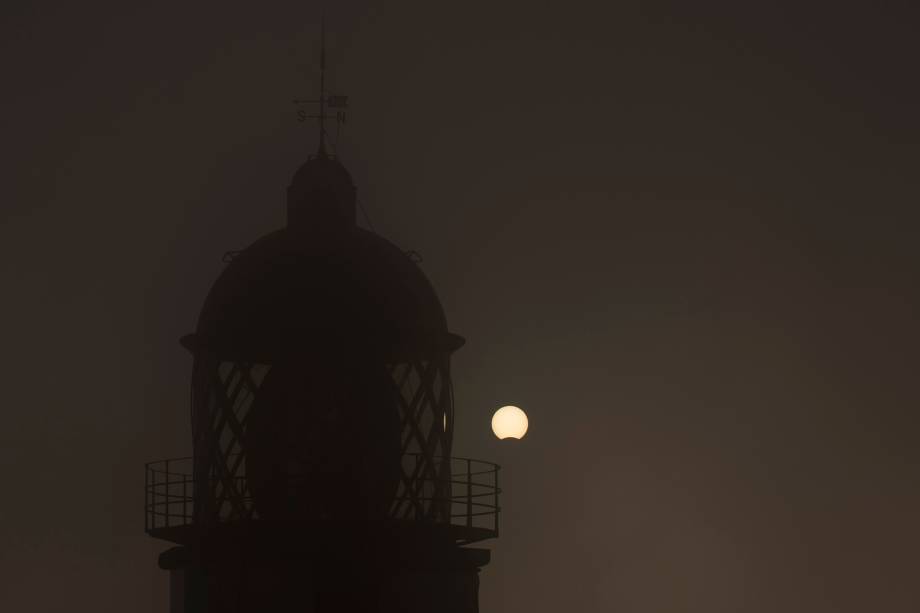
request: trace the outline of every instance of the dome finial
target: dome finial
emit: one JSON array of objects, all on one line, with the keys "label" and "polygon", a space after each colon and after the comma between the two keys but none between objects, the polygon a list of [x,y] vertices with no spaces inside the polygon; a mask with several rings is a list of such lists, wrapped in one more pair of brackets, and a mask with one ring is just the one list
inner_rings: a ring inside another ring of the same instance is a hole
[{"label": "dome finial", "polygon": [[309,115],[304,110],[297,113],[301,121],[311,118],[319,120],[320,137],[317,154],[309,156],[307,162],[300,167],[292,179],[287,195],[288,226],[300,232],[314,232],[316,239],[337,235],[349,230],[355,226],[355,209],[356,205],[355,188],[352,178],[336,156],[335,142],[330,143],[332,154],[326,151],[326,108],[334,109],[336,121],[340,128],[344,122],[347,105],[347,96],[327,94],[325,87],[326,57],[325,16],[324,12],[321,21],[320,76],[319,100],[294,100],[297,104],[319,104],[319,114]]}]

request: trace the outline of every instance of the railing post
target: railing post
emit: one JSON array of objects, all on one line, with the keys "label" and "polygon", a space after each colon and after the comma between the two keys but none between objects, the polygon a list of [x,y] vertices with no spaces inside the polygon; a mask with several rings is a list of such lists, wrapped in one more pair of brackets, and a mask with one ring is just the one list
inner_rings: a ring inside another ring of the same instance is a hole
[{"label": "railing post", "polygon": [[499,472],[500,466],[495,465],[493,470],[494,478],[494,507],[495,505],[494,524],[493,528],[496,537],[498,536],[499,530],[499,515],[500,511],[499,502]]},{"label": "railing post", "polygon": [[144,527],[145,533],[149,531],[149,519],[148,515],[149,501],[149,465],[145,465],[145,474],[144,497]]},{"label": "railing post", "polygon": [[170,477],[169,462],[168,458],[165,462],[165,495],[166,493],[165,502],[165,527],[169,528],[170,524]]},{"label": "railing post", "polygon": [[413,498],[413,505],[415,509],[415,520],[418,521],[422,518],[422,509],[424,502],[422,498],[424,491],[424,484],[419,469],[421,461],[421,454],[415,454],[415,468],[413,474],[418,482],[418,484],[411,484],[413,490],[410,494]]},{"label": "railing post", "polygon": [[468,457],[466,460],[467,468],[467,519],[466,523],[468,528],[472,528],[472,480],[471,461]]},{"label": "railing post", "polygon": [[187,493],[187,489],[188,479],[187,475],[183,475],[182,482],[182,491],[183,507],[182,520],[183,525],[187,525],[189,521],[187,506],[188,498]]}]

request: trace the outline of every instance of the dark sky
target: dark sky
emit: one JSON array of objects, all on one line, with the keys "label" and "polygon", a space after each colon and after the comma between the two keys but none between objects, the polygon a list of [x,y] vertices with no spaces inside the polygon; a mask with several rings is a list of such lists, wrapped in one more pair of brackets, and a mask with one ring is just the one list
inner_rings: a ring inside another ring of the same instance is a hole
[{"label": "dark sky", "polygon": [[[482,576],[483,612],[913,612],[920,610],[919,283],[917,3],[674,2],[329,3],[331,89],[350,95],[352,109],[338,152],[352,172],[375,229],[401,247],[419,251],[455,330],[469,339],[454,361],[459,426],[456,453],[500,461],[504,467],[503,533]],[[204,295],[221,268],[221,256],[282,225],[284,190],[293,172],[315,147],[315,129],[297,123],[291,99],[317,91],[318,5],[303,2],[243,3],[4,3],[1,40],[3,152],[1,248],[3,419],[0,435],[0,611],[165,612],[168,583],[155,558],[166,546],[143,535],[143,462],[190,453],[188,389],[191,359],[176,340],[193,329]],[[530,413],[531,431],[521,444],[498,444],[487,427],[493,409],[516,402]]]}]

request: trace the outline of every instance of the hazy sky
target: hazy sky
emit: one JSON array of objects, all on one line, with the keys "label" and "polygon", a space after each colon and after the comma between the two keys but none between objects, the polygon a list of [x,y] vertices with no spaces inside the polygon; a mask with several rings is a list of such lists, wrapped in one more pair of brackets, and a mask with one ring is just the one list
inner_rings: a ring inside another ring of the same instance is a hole
[{"label": "hazy sky", "polygon": [[[492,563],[482,573],[481,608],[487,612],[905,613],[920,610],[920,529],[918,213],[918,11],[913,1],[860,4],[673,2],[330,3],[328,11],[331,90],[351,95],[350,120],[338,146],[376,230],[400,246],[420,252],[454,330],[469,340],[453,361],[459,425],[455,453],[502,462],[505,512]],[[167,580],[155,557],[168,546],[143,534],[143,462],[190,453],[188,387],[192,360],[176,340],[193,329],[203,298],[222,266],[221,256],[282,225],[284,191],[293,172],[315,146],[315,129],[298,123],[291,98],[315,93],[319,10],[316,3],[48,2],[4,4],[0,56],[4,154],[0,245],[4,419],[0,435],[0,611],[166,612]],[[488,431],[490,413],[507,402],[527,409],[532,429],[521,444],[499,444]]]}]

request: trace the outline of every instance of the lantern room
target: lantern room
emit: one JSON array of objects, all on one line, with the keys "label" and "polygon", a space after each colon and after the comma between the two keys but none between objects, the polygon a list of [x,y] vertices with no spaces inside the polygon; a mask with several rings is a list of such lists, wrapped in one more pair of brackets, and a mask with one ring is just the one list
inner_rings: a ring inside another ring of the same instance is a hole
[{"label": "lantern room", "polygon": [[438,297],[416,261],[389,241],[355,224],[355,186],[341,162],[321,149],[296,172],[288,190],[288,226],[264,236],[231,257],[206,297],[195,332],[181,339],[193,356],[191,393],[192,458],[148,465],[148,530],[155,536],[181,543],[222,526],[282,523],[290,529],[300,523],[331,522],[411,524],[439,533],[446,542],[467,543],[497,536],[498,508],[497,467],[488,463],[451,457],[455,416],[450,371],[451,354],[463,345],[463,338],[450,332]]}]

